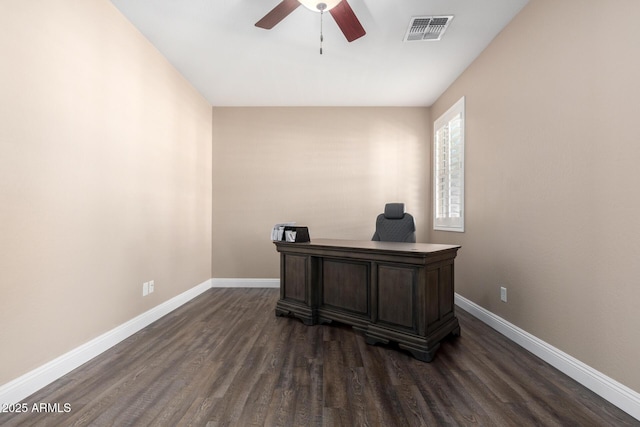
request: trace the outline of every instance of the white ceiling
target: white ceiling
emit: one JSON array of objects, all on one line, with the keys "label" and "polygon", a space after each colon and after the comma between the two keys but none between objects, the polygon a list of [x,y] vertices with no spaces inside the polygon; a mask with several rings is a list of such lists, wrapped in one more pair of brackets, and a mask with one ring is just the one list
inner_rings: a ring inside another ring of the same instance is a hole
[{"label": "white ceiling", "polygon": [[[430,106],[522,8],[529,0],[347,0],[368,34],[349,44],[329,14],[324,14],[324,32],[323,55],[319,54],[320,15],[301,6],[271,30],[259,29],[253,25],[281,1],[274,0],[110,0],[131,21],[213,106]],[[402,42],[412,16],[455,15],[441,41]]]}]

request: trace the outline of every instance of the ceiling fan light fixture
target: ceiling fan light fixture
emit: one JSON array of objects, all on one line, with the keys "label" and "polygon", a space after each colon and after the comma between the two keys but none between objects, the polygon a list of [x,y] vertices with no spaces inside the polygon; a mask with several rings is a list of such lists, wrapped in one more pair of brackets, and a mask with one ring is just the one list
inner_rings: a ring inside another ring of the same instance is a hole
[{"label": "ceiling fan light fixture", "polygon": [[308,9],[317,12],[325,12],[330,10],[339,4],[343,0],[298,0],[300,4],[301,4]]}]

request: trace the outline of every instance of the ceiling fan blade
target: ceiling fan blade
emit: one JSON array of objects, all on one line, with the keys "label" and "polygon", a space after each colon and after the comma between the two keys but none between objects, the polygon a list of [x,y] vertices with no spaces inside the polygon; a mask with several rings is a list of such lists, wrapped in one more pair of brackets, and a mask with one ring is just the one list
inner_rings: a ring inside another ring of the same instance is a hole
[{"label": "ceiling fan blade", "polygon": [[280,3],[255,24],[255,26],[266,29],[271,29],[285,18],[301,4],[296,0],[282,0]]},{"label": "ceiling fan blade", "polygon": [[331,14],[348,41],[351,42],[365,35],[366,33],[352,9],[346,0],[342,0],[339,4],[330,10]]}]

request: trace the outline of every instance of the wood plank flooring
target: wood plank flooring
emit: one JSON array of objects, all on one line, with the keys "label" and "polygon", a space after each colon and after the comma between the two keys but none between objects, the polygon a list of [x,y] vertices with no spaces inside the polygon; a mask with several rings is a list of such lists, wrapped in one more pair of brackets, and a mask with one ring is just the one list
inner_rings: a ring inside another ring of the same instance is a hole
[{"label": "wood plank flooring", "polygon": [[[400,349],[366,345],[362,335],[343,325],[306,326],[296,319],[275,317],[274,310],[279,294],[277,289],[211,289],[210,290],[25,400],[30,412],[34,403],[60,404],[60,412],[0,414],[0,425],[7,426],[400,426],[638,426],[639,422],[458,308],[457,312],[463,335],[445,340],[432,363],[418,362]],[[70,404],[70,412],[64,412],[64,403]]]}]

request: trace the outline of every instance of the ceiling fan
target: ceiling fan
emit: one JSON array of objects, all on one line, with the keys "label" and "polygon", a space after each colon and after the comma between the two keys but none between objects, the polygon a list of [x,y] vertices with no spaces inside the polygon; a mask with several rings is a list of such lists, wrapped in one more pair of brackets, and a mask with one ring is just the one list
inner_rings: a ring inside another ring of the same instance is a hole
[{"label": "ceiling fan", "polygon": [[297,8],[302,5],[315,12],[322,12],[329,11],[349,43],[367,34],[355,14],[347,2],[347,0],[326,0],[322,1],[314,0],[283,0],[254,25],[260,28],[271,29],[285,18]]}]

